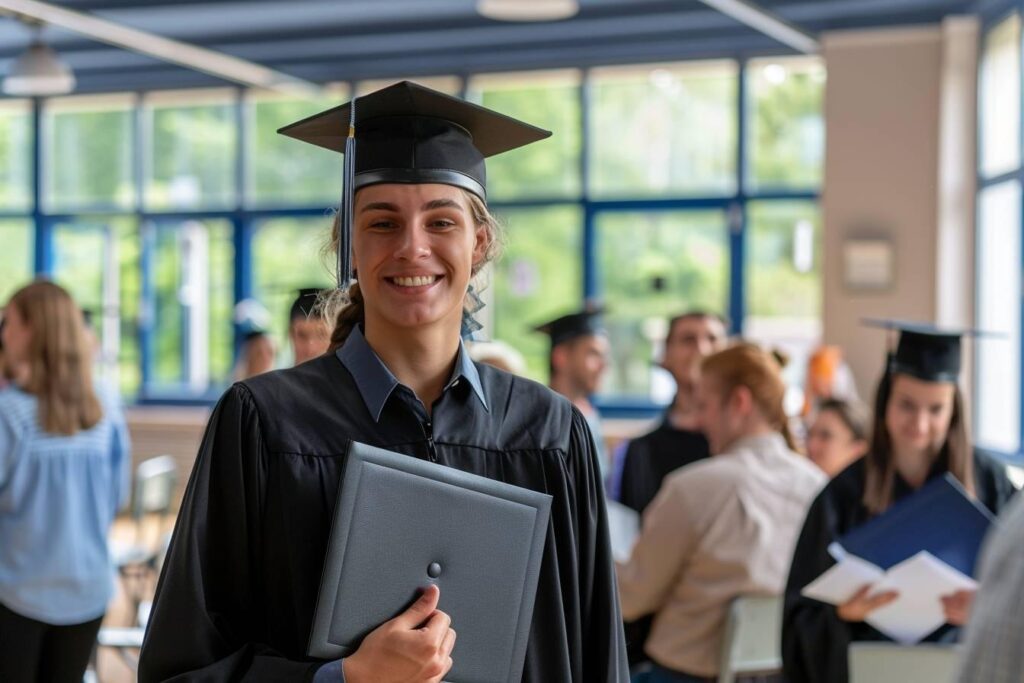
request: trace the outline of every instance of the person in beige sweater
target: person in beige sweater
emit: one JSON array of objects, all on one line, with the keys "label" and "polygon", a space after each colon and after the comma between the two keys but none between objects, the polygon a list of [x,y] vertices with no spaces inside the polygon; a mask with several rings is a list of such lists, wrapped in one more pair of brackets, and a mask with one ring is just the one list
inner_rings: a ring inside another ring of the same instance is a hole
[{"label": "person in beige sweater", "polygon": [[775,595],[782,594],[795,544],[809,505],[826,482],[825,475],[795,450],[783,408],[784,385],[776,359],[752,344],[740,344],[708,357],[703,363],[699,393],[700,421],[714,457],[683,467],[668,477],[643,518],[642,530],[627,563],[616,566],[622,614],[627,621],[653,612],[656,619],[644,649],[656,665],[645,680],[651,683],[705,681],[717,675],[721,640],[730,601],[743,594]]}]

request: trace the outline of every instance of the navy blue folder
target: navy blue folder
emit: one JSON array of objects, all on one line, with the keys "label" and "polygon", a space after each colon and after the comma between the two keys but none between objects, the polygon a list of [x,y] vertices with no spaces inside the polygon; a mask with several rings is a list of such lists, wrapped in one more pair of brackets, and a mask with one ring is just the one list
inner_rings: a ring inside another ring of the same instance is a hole
[{"label": "navy blue folder", "polygon": [[982,542],[995,518],[984,506],[969,496],[958,480],[947,473],[924,485],[919,491],[891,506],[888,510],[840,538],[838,543],[848,552],[886,570],[924,550],[968,576],[974,576],[976,562]]}]

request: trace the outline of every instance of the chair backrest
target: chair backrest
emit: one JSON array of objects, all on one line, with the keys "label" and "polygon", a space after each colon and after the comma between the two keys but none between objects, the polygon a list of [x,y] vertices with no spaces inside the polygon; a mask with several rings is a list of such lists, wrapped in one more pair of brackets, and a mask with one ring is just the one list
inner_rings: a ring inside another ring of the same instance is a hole
[{"label": "chair backrest", "polygon": [[781,596],[742,596],[732,601],[723,637],[719,668],[719,683],[732,683],[737,675],[771,674],[780,671],[782,666],[780,649],[782,600]]},{"label": "chair backrest", "polygon": [[144,461],[136,467],[132,508],[133,517],[137,520],[147,513],[157,513],[166,514],[170,512],[173,501],[173,497],[177,482],[177,465],[175,459],[169,455],[162,455]]},{"label": "chair backrest", "polygon": [[948,683],[955,675],[958,663],[957,658],[959,649],[953,645],[941,644],[923,644],[908,646],[887,642],[853,642],[848,649],[850,683]]}]

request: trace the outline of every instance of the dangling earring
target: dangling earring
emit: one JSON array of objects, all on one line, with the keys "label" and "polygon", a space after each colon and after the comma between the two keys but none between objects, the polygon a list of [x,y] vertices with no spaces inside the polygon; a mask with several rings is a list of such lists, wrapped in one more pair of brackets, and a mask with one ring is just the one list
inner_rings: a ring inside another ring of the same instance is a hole
[{"label": "dangling earring", "polygon": [[481,323],[473,316],[486,305],[482,299],[478,296],[473,285],[469,284],[465,298],[462,317],[460,334],[463,339],[468,339],[474,333],[483,327]]}]

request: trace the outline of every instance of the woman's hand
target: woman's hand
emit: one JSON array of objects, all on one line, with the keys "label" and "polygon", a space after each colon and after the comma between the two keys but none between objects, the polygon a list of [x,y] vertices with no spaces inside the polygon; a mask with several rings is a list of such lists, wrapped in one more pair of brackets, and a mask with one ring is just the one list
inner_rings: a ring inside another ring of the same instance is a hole
[{"label": "woman's hand", "polygon": [[886,591],[870,596],[871,584],[867,584],[860,589],[850,599],[836,607],[839,618],[848,622],[862,622],[871,612],[896,600],[899,595],[897,591]]},{"label": "woman's hand", "polygon": [[941,597],[945,617],[947,622],[952,625],[961,626],[965,625],[969,618],[975,594],[975,590],[961,590],[949,595]]},{"label": "woman's hand", "polygon": [[455,643],[456,635],[448,615],[436,609],[439,599],[439,589],[432,585],[427,587],[417,601],[404,612],[368,634],[356,651],[343,660],[343,669],[347,683],[361,683],[365,681],[376,683],[408,682],[423,683],[439,683],[452,667],[453,661],[450,655]]}]

